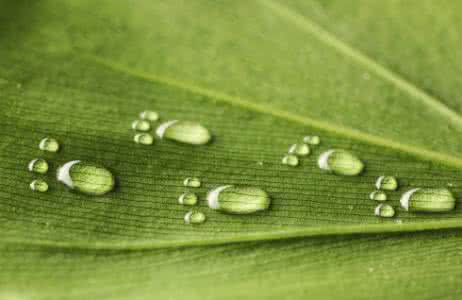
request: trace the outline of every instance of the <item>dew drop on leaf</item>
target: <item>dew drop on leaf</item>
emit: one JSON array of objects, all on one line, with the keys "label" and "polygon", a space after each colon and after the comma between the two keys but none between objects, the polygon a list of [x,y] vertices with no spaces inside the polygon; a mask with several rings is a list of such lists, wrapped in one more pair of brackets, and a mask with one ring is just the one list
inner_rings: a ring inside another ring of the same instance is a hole
[{"label": "dew drop on leaf", "polygon": [[37,159],[34,159],[28,164],[28,168],[31,172],[43,174],[47,172],[49,167],[48,168],[48,164],[46,160],[39,158],[35,158]]},{"label": "dew drop on leaf", "polygon": [[150,145],[153,144],[154,140],[153,136],[151,134],[147,133],[139,133],[134,136],[134,142],[140,144],[146,145]]},{"label": "dew drop on leaf", "polygon": [[297,156],[292,154],[286,154],[282,159],[282,163],[285,165],[294,166],[298,166],[299,162],[299,160]]},{"label": "dew drop on leaf", "polygon": [[190,187],[197,188],[201,186],[201,182],[198,178],[194,177],[188,177],[190,178],[186,178],[183,182],[183,185],[187,187]]},{"label": "dew drop on leaf", "polygon": [[151,125],[149,121],[145,120],[136,120],[132,122],[132,129],[138,131],[148,131],[151,129]]},{"label": "dew drop on leaf", "polygon": [[375,209],[375,215],[377,216],[384,217],[388,217],[386,218],[392,217],[395,215],[395,211],[393,207],[387,204],[379,204]]},{"label": "dew drop on leaf", "polygon": [[234,214],[249,214],[268,209],[271,202],[269,195],[263,190],[257,187],[244,186],[225,185],[216,188],[210,191],[207,195],[208,206],[213,209],[224,212]]},{"label": "dew drop on leaf", "polygon": [[374,191],[370,193],[369,197],[371,200],[380,201],[386,201],[387,199],[387,195],[382,191]]},{"label": "dew drop on leaf", "polygon": [[455,207],[455,203],[456,201],[453,195],[448,189],[444,188],[414,188],[404,193],[401,197],[400,201],[401,205],[405,210],[413,212],[445,212],[453,210]]},{"label": "dew drop on leaf", "polygon": [[205,222],[206,221],[206,217],[204,213],[196,211],[190,211],[185,214],[184,219],[185,224],[200,224]]},{"label": "dew drop on leaf", "polygon": [[185,121],[172,120],[161,124],[156,131],[157,136],[162,139],[169,139],[177,142],[194,145],[200,145],[207,144],[211,139],[211,135],[208,129],[200,124],[195,122]]},{"label": "dew drop on leaf", "polygon": [[289,148],[288,153],[300,156],[306,156],[310,154],[310,149],[308,145],[303,143],[301,144],[294,144]]},{"label": "dew drop on leaf", "polygon": [[187,205],[189,206],[196,205],[198,201],[198,198],[196,194],[187,192],[187,193],[182,194],[178,199],[178,202],[183,205]]},{"label": "dew drop on leaf", "polygon": [[376,188],[380,190],[388,190],[393,191],[397,189],[398,187],[398,183],[397,179],[393,176],[379,176],[376,182]]},{"label": "dew drop on leaf", "polygon": [[39,144],[39,149],[45,151],[52,152],[56,152],[58,151],[60,146],[57,140],[53,138],[46,137],[41,140]]},{"label": "dew drop on leaf", "polygon": [[140,113],[140,118],[143,119],[150,121],[155,121],[159,120],[159,115],[158,113],[154,111],[147,110]]},{"label": "dew drop on leaf", "polygon": [[48,189],[48,185],[44,180],[40,179],[36,179],[31,182],[30,185],[31,190],[39,192],[46,192]]},{"label": "dew drop on leaf", "polygon": [[319,136],[305,136],[303,139],[304,142],[311,145],[316,145],[320,144],[320,140]]},{"label": "dew drop on leaf", "polygon": [[359,174],[364,170],[364,165],[362,161],[353,154],[345,150],[337,149],[332,149],[325,152],[320,155],[318,160],[318,164],[321,169],[329,171],[335,174],[347,176],[354,176]]}]

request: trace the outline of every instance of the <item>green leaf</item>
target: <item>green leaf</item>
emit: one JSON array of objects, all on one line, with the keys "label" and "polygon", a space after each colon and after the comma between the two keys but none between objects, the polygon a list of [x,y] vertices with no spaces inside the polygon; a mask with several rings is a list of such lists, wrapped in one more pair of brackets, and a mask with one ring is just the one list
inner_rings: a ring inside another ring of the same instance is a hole
[{"label": "green leaf", "polygon": [[[262,1],[171,1],[156,3],[149,1],[84,1],[0,2],[0,98],[2,139],[0,143],[0,218],[1,244],[6,254],[1,258],[0,287],[4,284],[6,297],[47,299],[80,298],[86,293],[92,298],[114,298],[117,285],[123,285],[118,296],[143,299],[156,291],[165,298],[214,298],[218,294],[234,298],[240,295],[301,298],[310,290],[317,299],[340,295],[356,300],[361,291],[372,292],[377,298],[457,295],[456,279],[441,280],[460,261],[455,252],[448,259],[442,250],[462,245],[457,232],[349,237],[353,233],[404,232],[462,227],[461,209],[442,214],[412,214],[398,208],[400,193],[414,187],[449,187],[457,197],[461,192],[462,144],[457,137],[462,133],[462,120],[458,104],[457,54],[448,54],[445,44],[457,50],[455,37],[436,34],[438,28],[457,26],[445,18],[458,4],[414,3],[404,10],[397,4],[346,4],[342,2]],[[208,146],[189,146],[158,140],[151,147],[134,143],[130,125],[144,109],[159,111],[162,120],[174,119],[198,121],[212,131],[214,141]],[[204,199],[208,189],[225,184],[248,184],[262,188],[272,196],[272,209],[250,216],[227,215],[208,209]],[[56,167],[75,158],[107,166],[117,177],[117,190],[98,198],[71,192],[55,180]],[[330,175],[317,168],[317,156],[331,147],[347,149],[365,161],[366,169],[362,176],[344,177]],[[387,194],[397,213],[395,219],[379,219],[373,213],[376,203],[367,198],[380,174],[397,176],[401,190]],[[199,210],[207,215],[206,223],[196,226],[182,224],[187,209],[176,202],[179,195],[184,192],[183,179],[193,176],[201,179]],[[291,144],[310,134],[320,135],[322,141],[295,169],[280,163]],[[27,163],[40,155],[49,161],[51,172],[44,176],[50,187],[47,193],[34,193],[27,186],[36,176],[27,171]],[[63,148],[57,153],[42,153],[37,145],[44,136],[56,137]],[[406,27],[409,18],[423,33],[429,31],[434,41],[422,48],[419,39],[408,38],[413,31]],[[419,12],[421,8],[440,11],[432,27]],[[378,276],[367,272],[375,264],[381,270]],[[406,285],[407,276],[415,278],[416,285]],[[454,61],[439,65],[447,55]],[[185,290],[178,290],[178,282],[185,282]],[[160,248],[152,251],[129,252],[125,251]],[[215,274],[219,274],[219,283],[214,287]],[[418,267],[410,260],[414,252]],[[358,9],[362,18],[353,18]],[[397,274],[388,284],[382,282]],[[287,239],[312,236],[301,240]]]}]

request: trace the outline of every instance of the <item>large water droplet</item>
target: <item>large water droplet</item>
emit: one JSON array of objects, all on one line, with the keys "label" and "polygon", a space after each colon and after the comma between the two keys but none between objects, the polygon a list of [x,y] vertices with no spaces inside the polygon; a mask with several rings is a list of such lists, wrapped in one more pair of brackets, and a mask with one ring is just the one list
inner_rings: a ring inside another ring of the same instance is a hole
[{"label": "large water droplet", "polygon": [[49,137],[42,139],[39,144],[39,149],[50,152],[57,152],[59,149],[59,144],[57,140],[53,138],[47,138]]},{"label": "large water droplet", "polygon": [[132,129],[138,131],[148,131],[151,129],[151,125],[149,121],[143,120],[136,120],[132,122]]},{"label": "large water droplet", "polygon": [[198,123],[187,121],[182,121],[174,120],[163,123],[157,128],[156,133],[160,138],[164,138],[172,140],[183,143],[195,145],[202,145],[208,143],[211,139],[211,135],[207,128]]},{"label": "large water droplet", "polygon": [[369,196],[371,200],[380,201],[386,201],[387,199],[387,195],[382,191],[373,191]]},{"label": "large water droplet", "polygon": [[39,158],[31,160],[28,166],[29,171],[37,173],[43,174],[47,172],[49,167],[48,168],[48,163],[44,159]]},{"label": "large water droplet", "polygon": [[30,188],[34,191],[42,192],[46,192],[48,189],[48,185],[45,181],[40,179],[35,179],[37,180],[33,180],[30,184]]},{"label": "large water droplet", "polygon": [[408,191],[401,196],[400,202],[402,207],[408,211],[415,212],[445,212],[450,211],[454,209],[456,200],[452,194],[448,189],[444,188],[416,188]]},{"label": "large water droplet", "polygon": [[396,190],[398,187],[398,183],[396,178],[392,176],[379,176],[376,182],[376,188],[380,190]]},{"label": "large water droplet", "polygon": [[311,145],[316,145],[320,144],[320,140],[319,136],[305,136],[303,139],[304,142]]},{"label": "large water droplet", "polygon": [[57,175],[57,179],[72,189],[76,190],[85,194],[94,195],[102,195],[110,191],[114,188],[115,182],[114,176],[110,171],[103,167],[95,164],[83,162],[75,160],[66,163],[58,169]]},{"label": "large water droplet", "polygon": [[152,135],[148,133],[139,133],[135,135],[134,138],[135,143],[146,145],[149,145],[153,144],[154,140],[154,139]]},{"label": "large water droplet", "polygon": [[329,171],[335,174],[348,176],[352,176],[357,175],[361,173],[364,167],[363,162],[350,152],[344,150],[338,149],[331,149],[321,154],[318,160],[318,164],[321,169]]},{"label": "large water droplet", "polygon": [[187,187],[192,187],[197,188],[201,186],[201,182],[198,178],[194,177],[188,177],[190,178],[186,178],[183,182],[183,185]]},{"label": "large water droplet", "polygon": [[158,113],[154,111],[147,110],[140,113],[140,117],[141,119],[145,119],[151,121],[157,121],[159,119],[159,115]]},{"label": "large water droplet", "polygon": [[376,216],[385,217],[392,217],[395,215],[395,211],[393,207],[387,204],[379,204],[375,209],[375,214]]},{"label": "large water droplet", "polygon": [[308,145],[306,144],[294,144],[289,148],[288,153],[291,154],[292,154],[300,156],[305,156],[309,154],[310,154],[310,149]]},{"label": "large water droplet", "polygon": [[182,194],[178,199],[178,202],[183,205],[196,205],[198,201],[198,198],[196,194],[187,192],[187,193]]},{"label": "large water droplet", "polygon": [[206,218],[205,214],[201,212],[195,211],[189,211],[189,212],[185,214],[184,219],[185,223],[188,224],[200,224],[205,222]]},{"label": "large water droplet", "polygon": [[208,204],[210,208],[224,212],[234,214],[248,214],[268,209],[271,202],[269,195],[261,189],[256,187],[227,185],[225,186],[221,186],[210,191],[207,196]]},{"label": "large water droplet", "polygon": [[285,155],[282,159],[282,163],[285,165],[294,166],[298,166],[299,162],[299,160],[297,156],[292,154],[287,154],[289,155]]}]

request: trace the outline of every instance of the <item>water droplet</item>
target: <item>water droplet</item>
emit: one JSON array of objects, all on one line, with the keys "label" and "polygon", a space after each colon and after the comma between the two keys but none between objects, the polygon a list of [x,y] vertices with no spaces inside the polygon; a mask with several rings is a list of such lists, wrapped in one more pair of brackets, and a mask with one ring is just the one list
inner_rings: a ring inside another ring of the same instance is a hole
[{"label": "water droplet", "polygon": [[386,218],[392,217],[395,215],[395,211],[393,207],[387,204],[379,204],[375,209],[375,215],[377,216],[384,217],[388,217]]},{"label": "water droplet", "polygon": [[30,188],[34,191],[42,192],[46,192],[48,189],[48,185],[44,180],[38,179],[37,180],[33,180],[30,184]]},{"label": "water droplet", "polygon": [[262,166],[264,165],[263,161],[259,161],[258,160],[257,165]]},{"label": "water droplet", "polygon": [[207,128],[198,123],[187,121],[182,121],[174,120],[163,123],[157,128],[156,133],[161,139],[165,138],[168,139],[183,143],[195,145],[202,145],[208,143],[211,139],[211,135]]},{"label": "water droplet", "polygon": [[373,191],[369,196],[371,200],[380,201],[386,201],[387,199],[387,195],[382,191]]},{"label": "water droplet", "polygon": [[210,191],[207,195],[208,204],[210,208],[224,212],[234,214],[248,214],[268,209],[271,202],[271,200],[268,194],[260,188],[247,186],[239,186],[228,185],[224,186],[221,186]]},{"label": "water droplet", "polygon": [[140,113],[140,117],[141,119],[145,119],[151,121],[157,121],[159,119],[159,115],[158,113],[154,111],[147,110]]},{"label": "water droplet", "polygon": [[316,145],[320,144],[320,140],[319,136],[305,136],[303,139],[304,142],[311,145]]},{"label": "water droplet", "polygon": [[288,153],[291,154],[297,155],[300,156],[305,156],[310,154],[310,149],[308,145],[306,144],[294,144],[289,148]]},{"label": "water droplet", "polygon": [[114,176],[110,171],[103,167],[95,164],[83,162],[75,160],[66,163],[58,169],[57,175],[57,179],[72,189],[76,190],[85,194],[94,195],[102,195],[110,191],[114,188],[115,182]]},{"label": "water droplet", "polygon": [[139,133],[135,135],[134,138],[135,143],[146,145],[149,145],[153,144],[154,140],[154,139],[152,135],[148,133]]},{"label": "water droplet", "polygon": [[41,140],[39,144],[39,149],[45,151],[52,152],[56,152],[58,151],[60,146],[57,140],[53,138],[50,138],[46,137]]},{"label": "water droplet", "polygon": [[183,185],[187,187],[192,187],[197,188],[201,186],[201,182],[198,178],[194,177],[188,177],[190,178],[186,178],[183,182]]},{"label": "water droplet", "polygon": [[179,197],[178,202],[183,205],[196,205],[198,201],[198,199],[197,195],[193,193],[188,193],[188,192],[183,194]]},{"label": "water droplet", "polygon": [[299,162],[299,161],[298,157],[292,154],[287,154],[289,155],[285,155],[282,159],[282,163],[285,165],[294,166],[298,166]]},{"label": "water droplet", "polygon": [[184,215],[184,222],[187,224],[200,224],[205,222],[206,218],[205,214],[201,212],[195,211],[190,211]]},{"label": "water droplet", "polygon": [[396,178],[392,176],[379,176],[376,182],[376,188],[380,190],[396,190],[398,187],[398,182]]},{"label": "water droplet", "polygon": [[319,156],[318,163],[319,167],[324,170],[330,171],[335,174],[348,176],[352,176],[360,174],[364,168],[363,162],[350,152],[344,150],[336,149],[332,149],[325,152]]},{"label": "water droplet", "polygon": [[151,123],[145,120],[136,120],[132,122],[132,128],[133,130],[142,131],[149,131],[151,128]]},{"label": "water droplet", "polygon": [[453,210],[455,207],[455,198],[449,190],[445,188],[416,188],[408,191],[402,195],[400,201],[401,205],[405,210],[413,212],[445,212]]},{"label": "water droplet", "polygon": [[28,166],[29,171],[42,174],[46,173],[48,170],[48,163],[44,159],[39,158],[31,160]]}]

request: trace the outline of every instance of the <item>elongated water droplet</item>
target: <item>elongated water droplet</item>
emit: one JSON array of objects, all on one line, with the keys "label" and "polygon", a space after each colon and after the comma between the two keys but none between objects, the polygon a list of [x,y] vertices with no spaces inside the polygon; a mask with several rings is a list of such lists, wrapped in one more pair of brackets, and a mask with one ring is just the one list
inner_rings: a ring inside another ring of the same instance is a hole
[{"label": "elongated water droplet", "polygon": [[376,188],[380,190],[396,190],[398,187],[398,182],[396,178],[392,176],[379,176],[376,182]]},{"label": "elongated water droplet", "polygon": [[136,120],[132,122],[132,129],[138,131],[148,131],[151,129],[151,125],[149,121],[143,120]]},{"label": "elongated water droplet", "polygon": [[387,195],[382,191],[373,191],[369,196],[371,200],[380,201],[386,201],[387,199]]},{"label": "elongated water droplet", "polygon": [[183,205],[196,205],[198,201],[198,198],[196,194],[187,192],[187,193],[182,194],[178,199],[178,202]]},{"label": "elongated water droplet", "polygon": [[200,224],[205,222],[206,218],[205,214],[201,212],[195,211],[189,211],[189,212],[185,214],[184,219],[185,223],[188,224]]},{"label": "elongated water droplet", "polygon": [[232,214],[249,214],[268,209],[270,205],[271,200],[268,194],[260,188],[247,186],[240,186],[226,185],[214,189],[209,192],[207,196],[208,206],[213,209]]},{"label": "elongated water droplet", "polygon": [[211,139],[211,135],[207,128],[198,123],[187,121],[183,121],[173,120],[161,124],[157,129],[156,134],[162,139],[166,138],[172,140],[183,143],[195,145],[202,145],[208,143]]},{"label": "elongated water droplet", "polygon": [[49,137],[42,139],[39,144],[39,149],[50,152],[57,152],[59,149],[59,144],[57,140],[53,138],[47,138]]},{"label": "elongated water droplet", "polygon": [[306,144],[294,144],[289,148],[288,153],[291,154],[292,154],[300,156],[305,156],[310,154],[310,149],[308,145]]},{"label": "elongated water droplet", "polygon": [[139,133],[135,135],[134,138],[135,143],[146,145],[149,145],[153,144],[154,140],[154,139],[152,135],[148,133]]},{"label": "elongated water droplet", "polygon": [[375,209],[375,215],[377,216],[384,217],[388,217],[386,218],[392,217],[395,215],[395,211],[393,207],[387,204],[379,204]]},{"label": "elongated water droplet", "polygon": [[30,188],[34,191],[42,192],[46,192],[48,189],[48,185],[45,181],[40,179],[35,179],[37,180],[33,180],[30,184]]},{"label": "elongated water droplet", "polygon": [[140,113],[140,117],[141,119],[145,119],[151,121],[157,121],[159,119],[159,115],[158,113],[154,111],[147,110]]},{"label": "elongated water droplet", "polygon": [[318,164],[321,169],[329,171],[335,174],[348,176],[352,176],[357,175],[361,173],[364,167],[363,162],[350,152],[344,150],[338,149],[331,149],[321,154],[318,160]]},{"label": "elongated water droplet", "polygon": [[187,187],[192,187],[197,188],[201,186],[201,182],[198,178],[194,177],[188,177],[190,178],[186,178],[183,182],[183,185]]},{"label": "elongated water droplet", "polygon": [[456,200],[452,194],[448,189],[444,188],[416,188],[408,191],[401,196],[400,202],[402,207],[408,211],[415,212],[445,212],[450,211],[454,209]]},{"label": "elongated water droplet", "polygon": [[44,159],[39,158],[31,160],[28,166],[29,171],[37,173],[43,174],[47,172],[49,167],[48,168],[48,163]]},{"label": "elongated water droplet", "polygon": [[299,162],[299,160],[297,156],[292,154],[286,154],[282,159],[282,163],[285,165],[294,166],[298,166]]},{"label": "elongated water droplet", "polygon": [[70,188],[85,194],[94,195],[102,195],[114,189],[115,181],[114,177],[110,171],[103,167],[95,164],[83,162],[79,160],[75,160],[66,163],[58,169],[57,176],[58,181],[60,181]]},{"label": "elongated water droplet", "polygon": [[305,136],[303,139],[304,142],[311,145],[316,145],[320,144],[320,140],[319,136]]}]

